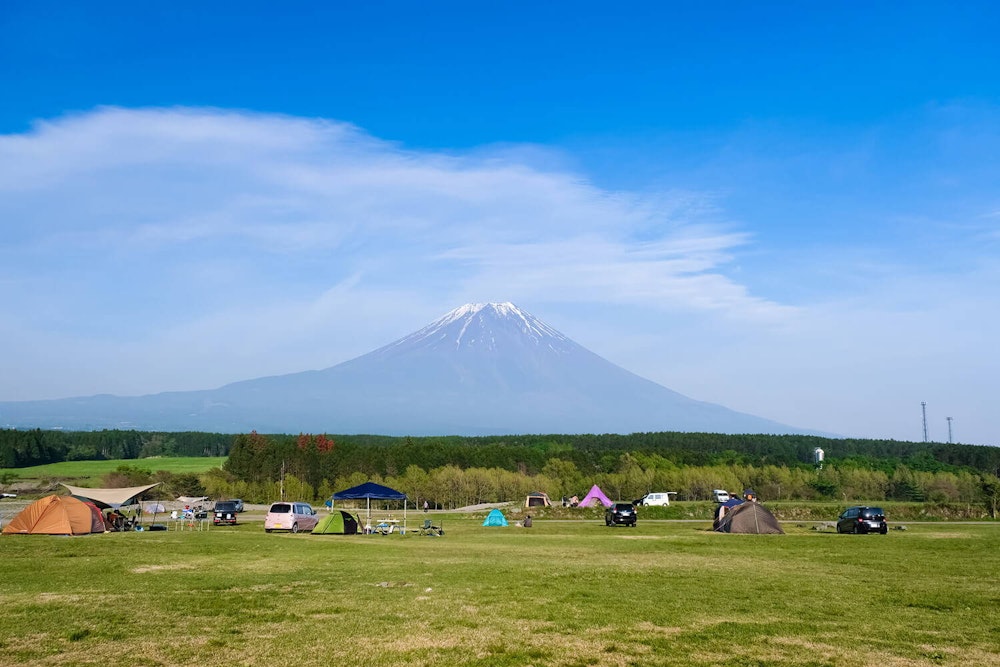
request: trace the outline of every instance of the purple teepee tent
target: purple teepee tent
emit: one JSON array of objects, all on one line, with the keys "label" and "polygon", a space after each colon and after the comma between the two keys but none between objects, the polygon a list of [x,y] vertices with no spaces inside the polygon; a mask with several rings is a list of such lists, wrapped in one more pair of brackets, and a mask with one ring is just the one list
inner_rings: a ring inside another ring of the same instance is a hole
[{"label": "purple teepee tent", "polygon": [[596,501],[601,502],[606,507],[610,507],[612,503],[598,486],[595,484],[588,493],[583,500],[579,503],[579,507],[588,507]]}]

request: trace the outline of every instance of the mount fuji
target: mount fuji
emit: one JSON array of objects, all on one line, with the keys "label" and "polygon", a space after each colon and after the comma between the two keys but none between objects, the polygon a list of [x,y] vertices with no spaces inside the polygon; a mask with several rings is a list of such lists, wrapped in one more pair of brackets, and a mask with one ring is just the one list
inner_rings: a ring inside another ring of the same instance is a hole
[{"label": "mount fuji", "polygon": [[109,428],[173,431],[369,434],[398,435],[479,435],[533,433],[621,433],[663,431],[734,433],[804,433],[809,432],[705,402],[696,401],[628,371],[596,355],[511,303],[465,304],[411,335],[364,355],[326,369],[241,381],[211,390],[165,393],[135,397],[99,396],[55,400],[0,403],[0,425],[85,430]]}]

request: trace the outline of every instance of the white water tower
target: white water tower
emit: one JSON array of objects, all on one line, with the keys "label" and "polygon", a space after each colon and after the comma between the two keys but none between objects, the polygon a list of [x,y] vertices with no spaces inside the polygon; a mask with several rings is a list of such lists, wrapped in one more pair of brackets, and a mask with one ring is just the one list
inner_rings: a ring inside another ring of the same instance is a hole
[{"label": "white water tower", "polygon": [[816,447],[813,453],[814,459],[814,463],[817,467],[822,468],[822,466],[825,454],[823,449]]}]

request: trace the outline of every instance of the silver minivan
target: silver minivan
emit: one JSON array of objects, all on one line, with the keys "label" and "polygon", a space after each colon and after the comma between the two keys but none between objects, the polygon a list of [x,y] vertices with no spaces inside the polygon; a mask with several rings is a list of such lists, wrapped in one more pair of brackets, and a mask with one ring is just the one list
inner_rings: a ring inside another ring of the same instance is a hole
[{"label": "silver minivan", "polygon": [[265,517],[264,525],[265,531],[269,533],[275,530],[286,530],[293,533],[297,533],[301,531],[312,531],[318,522],[316,511],[308,503],[282,501],[273,503]]}]

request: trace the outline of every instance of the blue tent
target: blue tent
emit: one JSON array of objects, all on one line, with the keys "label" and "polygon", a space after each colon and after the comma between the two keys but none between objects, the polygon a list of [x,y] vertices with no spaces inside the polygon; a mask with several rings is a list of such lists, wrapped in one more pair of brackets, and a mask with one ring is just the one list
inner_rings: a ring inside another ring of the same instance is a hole
[{"label": "blue tent", "polygon": [[371,482],[367,482],[333,494],[330,505],[332,509],[333,501],[340,500],[353,500],[366,499],[367,508],[366,531],[371,528],[371,500],[404,500],[403,527],[404,532],[406,523],[406,494],[382,485]]},{"label": "blue tent", "polygon": [[502,512],[498,509],[493,509],[486,517],[482,525],[485,526],[507,526],[508,522]]},{"label": "blue tent", "polygon": [[361,499],[394,500],[404,500],[407,498],[406,494],[384,486],[371,482],[367,482],[362,484],[334,494],[332,500]]}]

